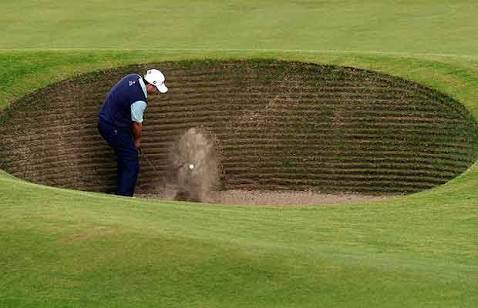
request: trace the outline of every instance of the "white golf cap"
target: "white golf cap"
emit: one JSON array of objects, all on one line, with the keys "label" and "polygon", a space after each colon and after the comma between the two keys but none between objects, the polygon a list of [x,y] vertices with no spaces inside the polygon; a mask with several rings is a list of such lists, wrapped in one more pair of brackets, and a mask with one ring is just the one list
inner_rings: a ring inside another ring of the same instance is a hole
[{"label": "white golf cap", "polygon": [[146,74],[144,76],[144,80],[153,85],[158,89],[160,93],[165,93],[169,90],[168,89],[165,84],[165,77],[162,72],[156,69],[149,69],[151,70],[147,70]]}]

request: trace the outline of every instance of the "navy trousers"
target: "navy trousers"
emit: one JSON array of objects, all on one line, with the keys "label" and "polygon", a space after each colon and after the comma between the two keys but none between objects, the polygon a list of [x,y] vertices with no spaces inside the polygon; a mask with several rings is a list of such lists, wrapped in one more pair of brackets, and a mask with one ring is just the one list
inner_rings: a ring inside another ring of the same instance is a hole
[{"label": "navy trousers", "polygon": [[112,125],[101,120],[98,121],[98,129],[100,134],[113,149],[116,155],[117,161],[117,186],[116,195],[133,196],[139,172],[139,153],[134,144],[134,140],[131,131],[123,129],[119,129]]}]

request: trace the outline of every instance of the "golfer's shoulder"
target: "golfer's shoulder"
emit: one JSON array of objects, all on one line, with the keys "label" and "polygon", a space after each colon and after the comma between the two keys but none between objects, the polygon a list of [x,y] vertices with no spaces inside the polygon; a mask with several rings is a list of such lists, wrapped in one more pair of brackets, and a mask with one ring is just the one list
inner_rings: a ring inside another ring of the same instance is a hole
[{"label": "golfer's shoulder", "polygon": [[136,83],[142,77],[138,74],[134,73],[131,73],[124,76],[120,79],[118,83],[121,84],[126,84],[130,86]]},{"label": "golfer's shoulder", "polygon": [[130,73],[126,75],[122,78],[124,79],[128,78],[129,79],[137,79],[141,77],[141,75],[137,73]]},{"label": "golfer's shoulder", "polygon": [[121,85],[120,87],[130,95],[134,96],[134,101],[144,99],[143,95],[144,96],[147,97],[145,93],[144,95],[145,90],[143,85],[141,84],[142,78],[139,74],[132,73],[123,77],[121,81],[119,82]]}]

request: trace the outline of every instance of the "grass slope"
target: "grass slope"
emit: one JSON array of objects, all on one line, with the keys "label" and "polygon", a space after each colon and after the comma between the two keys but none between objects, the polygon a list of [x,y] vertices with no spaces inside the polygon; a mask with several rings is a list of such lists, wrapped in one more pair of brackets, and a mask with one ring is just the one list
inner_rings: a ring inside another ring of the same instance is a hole
[{"label": "grass slope", "polygon": [[[8,306],[222,306],[234,307],[257,306],[271,307],[344,306],[474,306],[478,301],[478,273],[476,232],[478,228],[478,169],[476,165],[464,175],[437,189],[380,203],[314,208],[263,208],[204,206],[134,200],[42,187],[20,181],[5,174],[0,177],[0,242],[4,248],[0,253],[1,275],[0,304]],[[276,57],[356,66],[381,70],[427,83],[458,98],[476,115],[476,93],[469,87],[476,87],[478,72],[472,67],[451,61],[353,55],[307,55],[278,53]],[[3,52],[0,62],[15,56],[18,64],[30,63],[17,78],[35,80],[38,87],[51,82],[53,76],[70,76],[85,70],[137,62],[189,56],[185,55],[161,55],[152,58],[151,54],[140,52],[70,53],[58,52]],[[20,94],[28,90],[23,83],[12,82],[10,87],[3,86],[2,91]],[[197,54],[192,57],[238,57],[234,55]],[[239,57],[270,57],[271,54],[251,53]],[[16,69],[5,65],[7,73]],[[431,74],[437,78],[429,80]]]},{"label": "grass slope", "polygon": [[[238,307],[253,306],[275,307],[358,306],[473,306],[477,300],[478,265],[476,261],[477,195],[469,195],[470,203],[458,202],[452,198],[423,199],[416,196],[405,202],[398,200],[387,203],[337,207],[289,209],[204,206],[158,203],[101,196],[89,193],[71,192],[39,187],[3,177],[0,186],[2,210],[0,221],[0,241],[5,248],[0,255],[2,278],[0,304],[8,305],[109,306],[162,306],[173,307],[196,306]],[[22,195],[20,199],[9,193],[14,184],[16,193]]]}]

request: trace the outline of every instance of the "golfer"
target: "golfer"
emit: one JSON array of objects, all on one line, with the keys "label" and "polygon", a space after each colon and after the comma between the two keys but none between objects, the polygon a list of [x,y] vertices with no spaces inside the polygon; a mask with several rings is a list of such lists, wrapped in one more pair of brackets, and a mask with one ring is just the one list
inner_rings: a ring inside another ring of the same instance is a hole
[{"label": "golfer", "polygon": [[139,158],[143,125],[143,115],[147,105],[148,95],[158,93],[166,93],[168,89],[165,84],[165,77],[159,70],[153,69],[149,69],[143,77],[138,74],[130,74],[124,77],[117,83],[113,87],[108,94],[99,114],[98,125],[98,129],[100,134],[113,149],[116,155],[117,163],[117,186],[116,195],[133,196],[139,171]]}]

